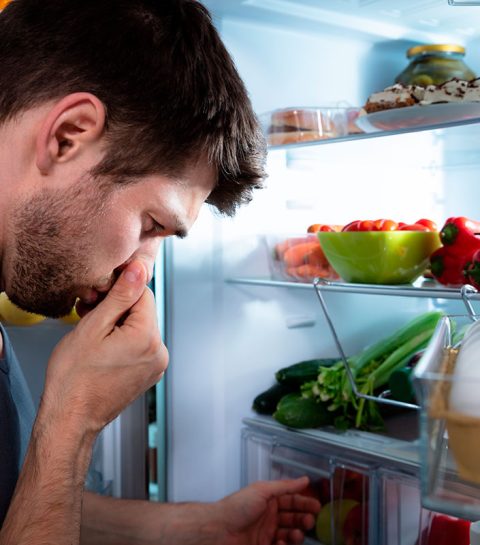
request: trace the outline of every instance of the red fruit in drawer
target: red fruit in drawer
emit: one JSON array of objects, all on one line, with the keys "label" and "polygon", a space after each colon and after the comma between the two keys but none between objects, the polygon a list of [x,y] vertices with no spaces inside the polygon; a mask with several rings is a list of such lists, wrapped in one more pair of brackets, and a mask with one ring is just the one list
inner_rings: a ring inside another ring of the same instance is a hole
[{"label": "red fruit in drawer", "polygon": [[359,502],[368,501],[368,478],[361,473],[352,470],[341,468],[336,468],[333,478],[333,487],[334,499],[352,499]]},{"label": "red fruit in drawer", "polygon": [[368,545],[368,508],[367,504],[358,504],[350,510],[347,515],[343,527],[343,536],[345,545]]}]

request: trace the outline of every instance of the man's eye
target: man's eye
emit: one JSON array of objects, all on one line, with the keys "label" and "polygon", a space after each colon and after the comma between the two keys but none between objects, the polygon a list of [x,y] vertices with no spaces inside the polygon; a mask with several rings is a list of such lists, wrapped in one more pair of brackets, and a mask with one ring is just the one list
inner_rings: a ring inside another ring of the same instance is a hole
[{"label": "man's eye", "polygon": [[146,231],[147,233],[156,234],[164,234],[165,230],[165,227],[154,220],[152,219],[150,224],[147,228]]}]

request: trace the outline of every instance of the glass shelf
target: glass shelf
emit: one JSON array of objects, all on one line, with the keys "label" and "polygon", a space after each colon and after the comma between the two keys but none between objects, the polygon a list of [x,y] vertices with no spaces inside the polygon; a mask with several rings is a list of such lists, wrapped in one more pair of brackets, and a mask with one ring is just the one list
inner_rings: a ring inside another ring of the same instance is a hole
[{"label": "glass shelf", "polygon": [[[460,289],[456,288],[448,288],[430,280],[422,279],[411,285],[388,285],[356,284],[333,281],[328,281],[322,282],[322,291],[329,292],[337,292],[376,295],[382,295],[408,297],[418,297],[448,299],[462,299],[462,294]],[[234,277],[226,280],[226,283],[270,287],[277,287],[297,289],[315,289],[314,283],[305,283],[274,280],[267,278],[254,278]],[[480,300],[480,293],[470,293],[468,298],[472,300]]]},{"label": "glass shelf", "polygon": [[475,119],[461,120],[446,123],[434,124],[390,131],[378,131],[370,133],[349,134],[349,135],[321,140],[292,143],[283,145],[267,146],[270,151],[278,150],[282,150],[286,151],[301,148],[309,148],[324,145],[349,141],[355,141],[381,137],[392,136],[417,132],[431,131],[463,126],[480,124],[480,118],[473,118]]}]

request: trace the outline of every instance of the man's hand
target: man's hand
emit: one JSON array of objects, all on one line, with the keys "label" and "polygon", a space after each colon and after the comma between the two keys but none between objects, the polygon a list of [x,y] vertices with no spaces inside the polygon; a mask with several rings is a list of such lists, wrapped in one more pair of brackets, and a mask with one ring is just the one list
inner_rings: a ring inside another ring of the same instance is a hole
[{"label": "man's hand", "polygon": [[73,331],[63,338],[54,351],[49,362],[40,413],[51,418],[64,420],[68,414],[67,426],[72,419],[72,425],[97,433],[129,404],[160,379],[168,364],[168,353],[160,337],[153,294],[146,286],[146,269],[140,261],[134,261],[126,267],[104,300],[81,320]]},{"label": "man's hand", "polygon": [[120,500],[86,493],[84,498],[82,524],[82,545],[103,545],[107,543],[118,545],[297,545],[303,543],[305,531],[314,526],[316,514],[320,511],[320,503],[314,498],[300,495],[309,482],[307,477],[295,480],[259,481],[215,503],[161,503],[132,500]]},{"label": "man's hand", "polygon": [[224,525],[224,536],[217,542],[226,545],[298,545],[304,542],[304,532],[315,525],[315,515],[320,511],[320,504],[316,499],[300,495],[301,491],[308,485],[308,478],[303,477],[295,480],[259,481],[222,500],[218,504]]}]

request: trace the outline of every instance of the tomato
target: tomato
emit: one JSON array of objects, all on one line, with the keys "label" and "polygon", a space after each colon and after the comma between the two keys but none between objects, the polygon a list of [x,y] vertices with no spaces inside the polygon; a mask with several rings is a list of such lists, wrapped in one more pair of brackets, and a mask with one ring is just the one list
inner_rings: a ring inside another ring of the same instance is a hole
[{"label": "tomato", "polygon": [[347,224],[342,228],[342,232],[349,231],[358,231],[359,224],[361,223],[358,219]]},{"label": "tomato", "polygon": [[415,224],[418,224],[423,225],[428,228],[429,231],[438,231],[438,229],[437,225],[434,221],[427,219],[423,218],[416,221]]},{"label": "tomato", "polygon": [[325,224],[313,224],[308,227],[307,231],[308,233],[325,232],[334,232],[335,230],[332,226]]},{"label": "tomato", "polygon": [[424,225],[423,225],[415,223],[416,224],[408,224],[404,225],[397,230],[406,231],[431,231]]},{"label": "tomato", "polygon": [[361,231],[373,231],[377,230],[375,226],[375,225],[374,221],[370,220],[365,220],[360,222],[358,230]]},{"label": "tomato", "polygon": [[397,230],[398,224],[394,221],[390,219],[378,219],[373,222],[375,226],[375,230],[382,231],[392,231]]}]

